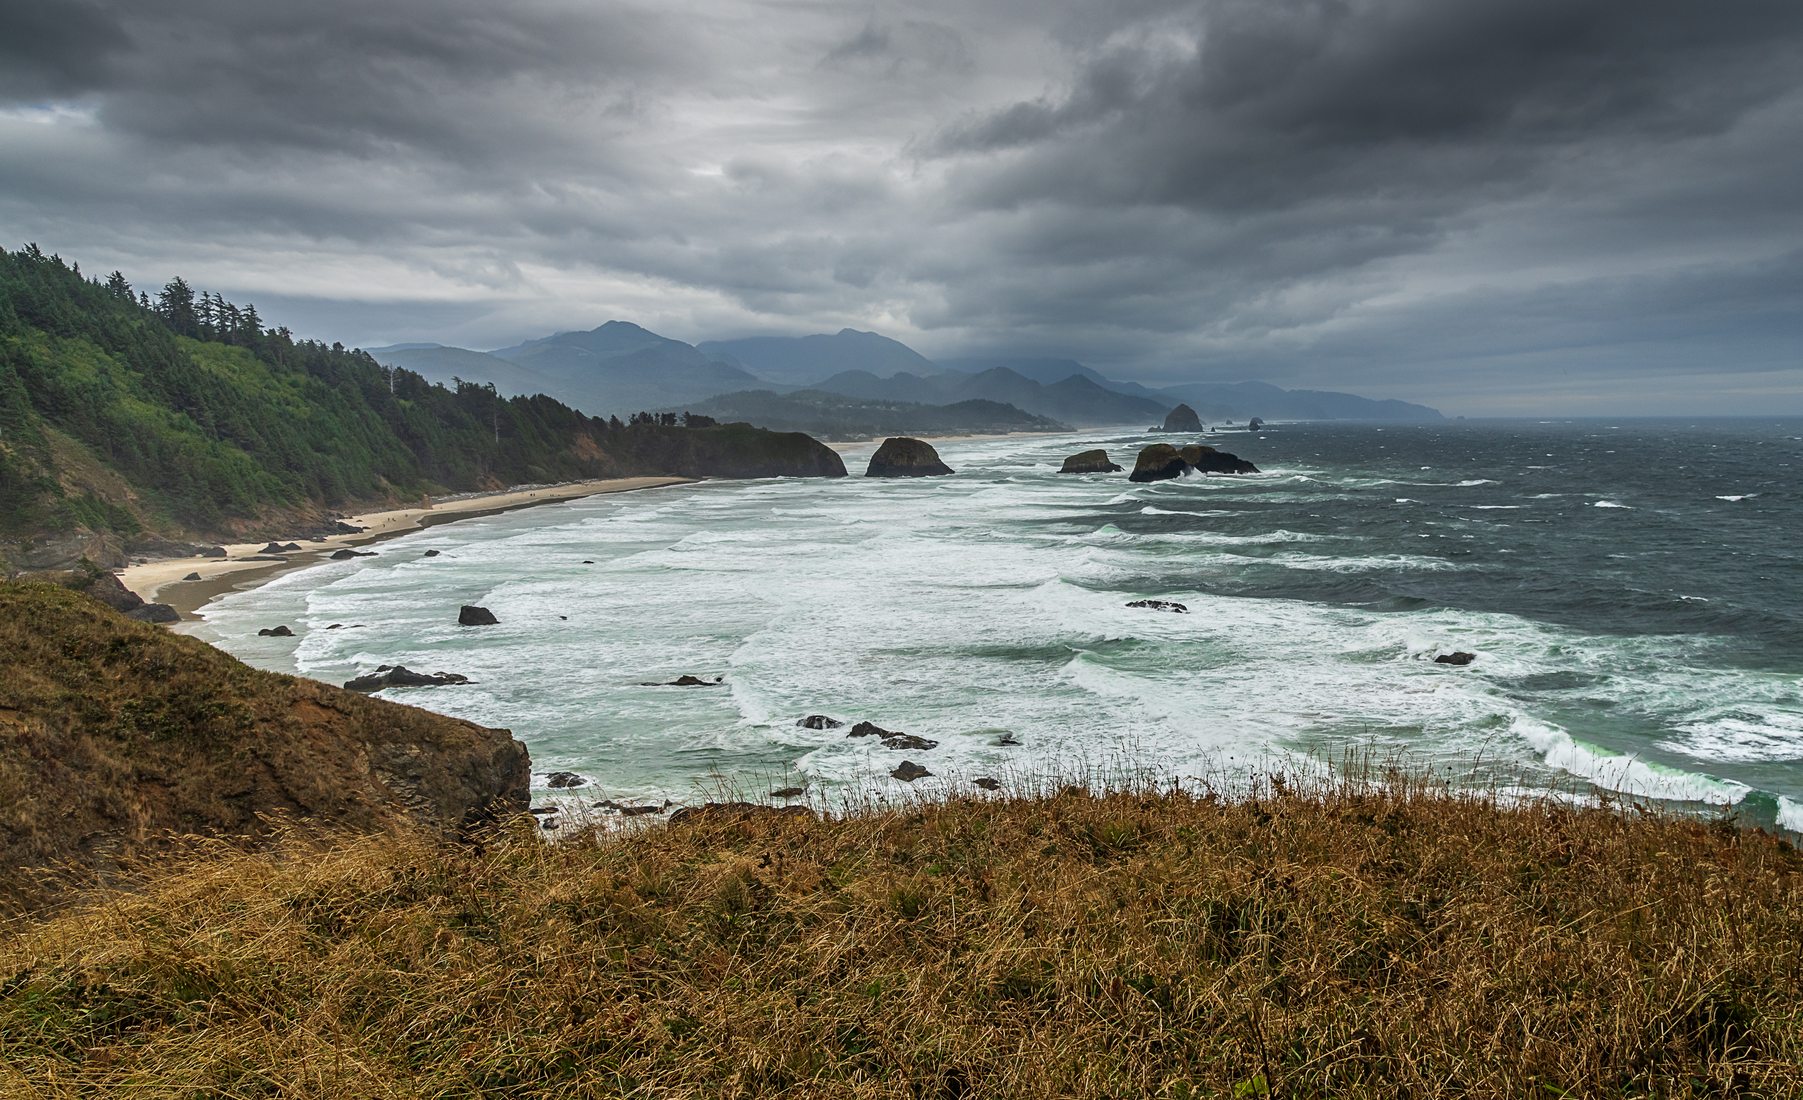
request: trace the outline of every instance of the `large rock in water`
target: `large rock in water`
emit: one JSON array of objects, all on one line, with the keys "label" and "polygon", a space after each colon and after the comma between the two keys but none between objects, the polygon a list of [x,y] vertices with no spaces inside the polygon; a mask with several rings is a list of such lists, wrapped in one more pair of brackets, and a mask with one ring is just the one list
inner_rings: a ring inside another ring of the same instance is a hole
[{"label": "large rock in water", "polygon": [[458,623],[462,626],[475,626],[498,625],[498,620],[492,612],[484,607],[472,605],[462,605],[460,609]]},{"label": "large rock in water", "polygon": [[1204,428],[1196,411],[1185,403],[1179,403],[1166,417],[1160,430],[1167,432],[1200,433]]},{"label": "large rock in water", "polygon": [[253,669],[201,641],[135,622],[72,592],[47,584],[0,584],[0,903],[42,899],[29,870],[59,864],[98,870],[184,835],[214,835],[254,844],[286,816],[313,828],[366,832],[412,822],[451,835],[497,816],[525,810],[530,780],[528,752],[506,732],[305,680]]},{"label": "large rock in water", "polygon": [[1148,482],[1175,478],[1181,476],[1189,467],[1175,446],[1159,443],[1143,448],[1136,459],[1136,464],[1128,479],[1134,482]]},{"label": "large rock in water", "polygon": [[1234,455],[1203,445],[1191,445],[1180,449],[1168,444],[1153,444],[1141,450],[1129,479],[1134,482],[1147,482],[1177,478],[1193,468],[1205,473],[1232,474],[1247,474],[1260,472],[1255,465]]},{"label": "large rock in water", "polygon": [[1075,454],[1066,458],[1059,472],[1064,474],[1075,473],[1105,473],[1120,472],[1122,467],[1110,460],[1105,449],[1094,449]]},{"label": "large rock in water", "polygon": [[955,472],[943,463],[934,448],[922,440],[908,437],[892,437],[885,440],[871,458],[866,473],[867,477],[902,477],[947,475]]}]

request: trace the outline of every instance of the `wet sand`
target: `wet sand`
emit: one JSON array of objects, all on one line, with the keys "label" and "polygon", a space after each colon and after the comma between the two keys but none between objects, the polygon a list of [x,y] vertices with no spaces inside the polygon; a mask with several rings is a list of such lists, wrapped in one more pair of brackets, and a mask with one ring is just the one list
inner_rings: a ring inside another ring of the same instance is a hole
[{"label": "wet sand", "polygon": [[[120,582],[150,602],[168,603],[188,621],[198,619],[197,610],[221,594],[251,588],[283,573],[323,561],[335,550],[360,547],[438,524],[530,506],[578,499],[590,496],[689,483],[695,479],[668,477],[634,477],[576,482],[457,497],[425,506],[374,512],[346,518],[347,524],[365,528],[359,533],[334,535],[319,539],[282,538],[226,546],[227,558],[189,557],[148,561],[119,570]],[[282,560],[250,561],[270,542],[298,542],[303,549],[281,555]]]}]

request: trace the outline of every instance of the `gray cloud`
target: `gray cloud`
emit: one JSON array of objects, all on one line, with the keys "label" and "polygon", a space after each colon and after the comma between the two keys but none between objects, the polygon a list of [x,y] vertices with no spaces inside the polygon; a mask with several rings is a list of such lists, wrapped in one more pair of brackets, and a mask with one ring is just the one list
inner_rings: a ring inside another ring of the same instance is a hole
[{"label": "gray cloud", "polygon": [[570,0],[315,0],[278,6],[187,0],[29,5],[0,1],[0,232],[151,283],[178,272],[348,343],[434,338],[486,347],[618,315],[690,340],[756,332],[875,327],[937,354],[969,350],[1073,355],[1145,381],[1246,377],[1436,399],[1460,411],[1534,411],[1535,398],[1599,410],[1656,386],[1677,409],[1715,373],[1750,380],[1711,392],[1748,394],[1746,411],[1802,410],[1803,243],[1803,7],[1781,0],[1703,6],[1681,0],[1137,0],[1113,5],[941,0],[856,10],[790,3],[588,4]]}]

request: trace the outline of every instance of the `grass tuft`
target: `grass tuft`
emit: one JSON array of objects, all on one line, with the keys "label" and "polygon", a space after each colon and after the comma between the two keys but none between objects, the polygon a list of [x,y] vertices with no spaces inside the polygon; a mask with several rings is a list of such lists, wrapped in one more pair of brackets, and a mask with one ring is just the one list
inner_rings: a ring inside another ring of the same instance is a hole
[{"label": "grass tuft", "polygon": [[208,850],[49,918],[11,924],[0,946],[0,1095],[396,1096],[1331,1097],[1775,1096],[1803,1094],[1803,854],[1775,837],[1649,813],[1494,800],[1394,774],[1381,780],[1272,782],[1255,798],[1226,799],[1180,790],[1059,790],[1023,797],[913,804],[828,818],[760,813],[697,815],[680,824],[545,845],[521,828],[472,850],[404,834],[315,841],[294,833],[268,851]]}]

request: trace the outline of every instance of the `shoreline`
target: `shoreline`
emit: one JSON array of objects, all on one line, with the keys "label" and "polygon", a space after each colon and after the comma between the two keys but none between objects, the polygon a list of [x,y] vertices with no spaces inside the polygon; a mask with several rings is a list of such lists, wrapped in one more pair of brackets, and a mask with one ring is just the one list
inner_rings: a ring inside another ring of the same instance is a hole
[{"label": "shoreline", "polygon": [[254,587],[282,574],[326,561],[337,550],[365,546],[452,521],[496,514],[542,504],[565,502],[600,495],[693,483],[698,479],[651,476],[592,480],[460,496],[428,506],[383,510],[346,517],[344,523],[365,528],[361,532],[310,538],[302,543],[303,549],[283,555],[283,560],[253,560],[267,542],[300,542],[296,539],[272,539],[254,543],[225,544],[227,558],[186,557],[150,560],[115,571],[122,584],[149,603],[164,602],[180,613],[182,623],[198,621],[200,608],[221,595]]}]

